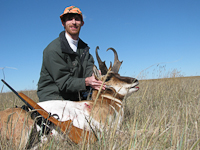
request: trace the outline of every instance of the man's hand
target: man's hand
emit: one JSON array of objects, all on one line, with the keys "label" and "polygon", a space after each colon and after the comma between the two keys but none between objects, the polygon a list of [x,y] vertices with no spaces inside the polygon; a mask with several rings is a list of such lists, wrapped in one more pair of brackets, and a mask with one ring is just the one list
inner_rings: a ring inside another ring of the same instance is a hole
[{"label": "man's hand", "polygon": [[[95,79],[94,75],[90,76],[92,77],[87,77],[85,80],[86,87],[87,86],[89,86],[93,88],[94,89],[99,90],[103,82]],[[105,83],[102,88],[104,91],[106,87]]]}]

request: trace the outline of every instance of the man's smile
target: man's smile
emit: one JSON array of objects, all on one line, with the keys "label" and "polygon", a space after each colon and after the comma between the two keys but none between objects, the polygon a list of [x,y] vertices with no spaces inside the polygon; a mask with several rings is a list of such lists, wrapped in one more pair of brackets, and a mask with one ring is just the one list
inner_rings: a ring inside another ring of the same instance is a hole
[{"label": "man's smile", "polygon": [[70,29],[75,30],[79,28],[76,26],[70,26]]}]

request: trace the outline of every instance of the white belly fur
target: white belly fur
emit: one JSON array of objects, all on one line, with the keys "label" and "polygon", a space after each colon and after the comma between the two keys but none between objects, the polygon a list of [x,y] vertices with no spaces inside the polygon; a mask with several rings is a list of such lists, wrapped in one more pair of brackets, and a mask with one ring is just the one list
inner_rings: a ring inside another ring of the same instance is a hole
[{"label": "white belly fur", "polygon": [[[50,115],[57,114],[59,117],[59,121],[63,121],[72,120],[74,126],[79,128],[82,129],[90,129],[90,127],[87,121],[88,119],[89,121],[89,114],[86,108],[85,107],[85,103],[88,103],[86,102],[78,102],[69,101],[55,100],[51,100],[49,101],[39,102],[38,105],[39,105],[48,112],[52,114]],[[95,120],[91,121],[94,122],[95,122]],[[85,119],[86,117],[87,119],[87,120]]]}]

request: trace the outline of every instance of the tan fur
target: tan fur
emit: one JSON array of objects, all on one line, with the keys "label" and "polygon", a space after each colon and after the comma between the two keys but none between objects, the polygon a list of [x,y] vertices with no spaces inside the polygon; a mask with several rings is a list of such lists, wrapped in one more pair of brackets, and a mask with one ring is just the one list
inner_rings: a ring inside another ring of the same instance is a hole
[{"label": "tan fur", "polygon": [[12,140],[14,145],[23,148],[25,147],[29,138],[29,135],[34,124],[34,122],[30,117],[29,113],[24,110],[20,108],[9,108],[3,111],[0,111],[0,131],[1,137],[5,137],[9,140]]},{"label": "tan fur", "polygon": [[[118,106],[120,105],[121,106],[119,103],[111,99],[104,97],[104,95],[109,95],[107,96],[113,97],[115,96],[115,92],[112,92],[109,90],[102,91],[99,95],[98,99],[97,100],[95,104],[95,100],[97,96],[98,91],[96,90],[94,90],[92,96],[92,100],[90,101],[86,101],[90,106],[90,114],[92,117],[93,118],[99,122],[103,123],[101,124],[105,124],[108,122],[106,122],[108,118],[109,114],[111,116],[115,116],[115,112],[111,107],[111,106],[115,108],[115,110],[119,112],[119,110],[122,108]],[[123,96],[121,96],[122,99],[117,99],[120,100],[122,103]],[[116,94],[116,96],[115,99],[117,96]]]}]

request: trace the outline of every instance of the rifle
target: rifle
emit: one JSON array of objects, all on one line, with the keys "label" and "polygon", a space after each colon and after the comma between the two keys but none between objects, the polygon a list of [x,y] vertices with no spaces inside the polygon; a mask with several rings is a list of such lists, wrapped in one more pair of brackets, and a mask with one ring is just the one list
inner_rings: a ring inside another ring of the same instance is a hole
[{"label": "rifle", "polygon": [[85,136],[87,141],[89,140],[89,137],[91,138],[93,142],[97,140],[97,138],[95,134],[94,133],[90,135],[89,135],[89,131],[85,131],[81,129],[74,126],[73,127],[72,120],[63,121],[59,121],[55,118],[52,116],[50,116],[48,112],[41,107],[35,102],[27,96],[24,94],[20,92],[21,93],[18,93],[7,83],[2,79],[1,81],[7,86],[23,101],[31,110],[35,110],[45,119],[49,121],[55,125],[58,129],[60,129],[63,134],[68,134],[68,136],[73,142],[77,144],[81,142],[82,140],[81,136],[83,132]]}]

